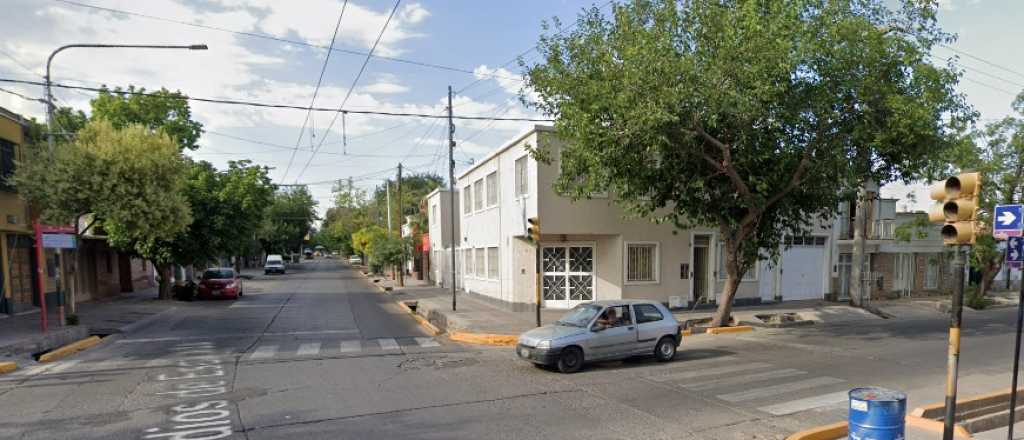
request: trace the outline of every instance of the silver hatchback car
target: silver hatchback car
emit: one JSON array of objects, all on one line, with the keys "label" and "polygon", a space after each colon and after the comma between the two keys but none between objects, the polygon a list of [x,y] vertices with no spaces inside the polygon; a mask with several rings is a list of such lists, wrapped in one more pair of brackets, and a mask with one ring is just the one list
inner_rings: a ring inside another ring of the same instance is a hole
[{"label": "silver hatchback car", "polygon": [[672,360],[682,339],[682,327],[667,308],[659,302],[639,300],[607,300],[578,305],[554,323],[530,330],[519,336],[516,352],[520,358],[537,364],[556,366],[562,373],[572,373],[580,370],[585,361],[614,360],[639,355],[653,355],[661,362]]}]

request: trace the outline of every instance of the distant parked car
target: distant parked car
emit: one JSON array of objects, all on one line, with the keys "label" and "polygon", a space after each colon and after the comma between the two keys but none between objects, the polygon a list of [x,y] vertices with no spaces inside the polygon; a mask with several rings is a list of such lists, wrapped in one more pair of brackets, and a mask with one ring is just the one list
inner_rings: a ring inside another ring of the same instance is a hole
[{"label": "distant parked car", "polygon": [[286,270],[284,260],[282,256],[277,254],[270,254],[267,258],[264,269],[265,275],[273,273],[285,274]]},{"label": "distant parked car", "polygon": [[668,309],[659,302],[639,300],[609,300],[578,305],[554,323],[530,330],[520,335],[516,349],[517,355],[522,359],[541,365],[555,366],[563,373],[579,372],[585,362],[621,359],[639,355],[653,355],[659,361],[665,362],[673,359],[682,338],[682,328]]},{"label": "distant parked car", "polygon": [[204,271],[198,287],[198,297],[202,299],[228,298],[233,299],[237,299],[243,295],[243,283],[237,272],[231,268],[211,268]]},{"label": "distant parked car", "polygon": [[358,255],[353,255],[349,257],[348,262],[353,265],[360,265],[362,264],[362,260],[360,256]]}]

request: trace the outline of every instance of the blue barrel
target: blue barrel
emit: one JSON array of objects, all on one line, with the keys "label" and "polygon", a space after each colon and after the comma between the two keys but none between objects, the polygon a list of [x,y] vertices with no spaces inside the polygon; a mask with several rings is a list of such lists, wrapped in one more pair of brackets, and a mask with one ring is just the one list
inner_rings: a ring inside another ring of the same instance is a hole
[{"label": "blue barrel", "polygon": [[875,387],[853,388],[849,393],[848,440],[905,440],[905,425],[906,395],[902,392]]}]

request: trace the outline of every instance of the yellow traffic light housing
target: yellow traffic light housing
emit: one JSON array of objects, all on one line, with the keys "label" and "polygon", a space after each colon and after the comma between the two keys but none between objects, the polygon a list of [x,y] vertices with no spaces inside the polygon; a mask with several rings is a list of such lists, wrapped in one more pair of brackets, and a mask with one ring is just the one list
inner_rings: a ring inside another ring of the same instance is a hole
[{"label": "yellow traffic light housing", "polygon": [[941,234],[946,245],[954,245],[973,244],[980,229],[977,225],[978,194],[980,193],[981,181],[980,173],[972,172],[958,175],[937,183],[931,188],[931,198],[939,202],[932,207],[929,213],[929,221],[939,223],[945,223],[941,230]]},{"label": "yellow traffic light housing", "polygon": [[529,240],[534,242],[539,243],[541,236],[539,219],[536,217],[526,219],[529,225],[527,229],[527,235]]}]

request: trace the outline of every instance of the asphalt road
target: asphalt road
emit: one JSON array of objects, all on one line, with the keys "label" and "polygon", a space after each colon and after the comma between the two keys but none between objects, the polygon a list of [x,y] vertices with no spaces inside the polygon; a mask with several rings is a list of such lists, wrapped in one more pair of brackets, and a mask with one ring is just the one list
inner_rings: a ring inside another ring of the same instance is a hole
[{"label": "asphalt road", "polygon": [[[98,347],[48,366],[31,368],[0,379],[0,438],[152,439],[279,438],[328,439],[575,439],[666,438],[747,439],[775,438],[815,424],[844,420],[846,391],[854,386],[881,385],[911,392],[912,406],[941,400],[946,340],[945,322],[940,317],[897,321],[874,320],[845,325],[687,338],[676,361],[663,364],[643,359],[594,365],[575,375],[562,375],[517,361],[510,349],[462,346],[429,336],[359,275],[333,260],[316,260],[282,276],[260,277],[247,282],[245,296],[239,301],[182,303],[132,333],[109,337]],[[1006,309],[967,314],[962,367],[964,394],[1008,387],[1014,310]]]}]

